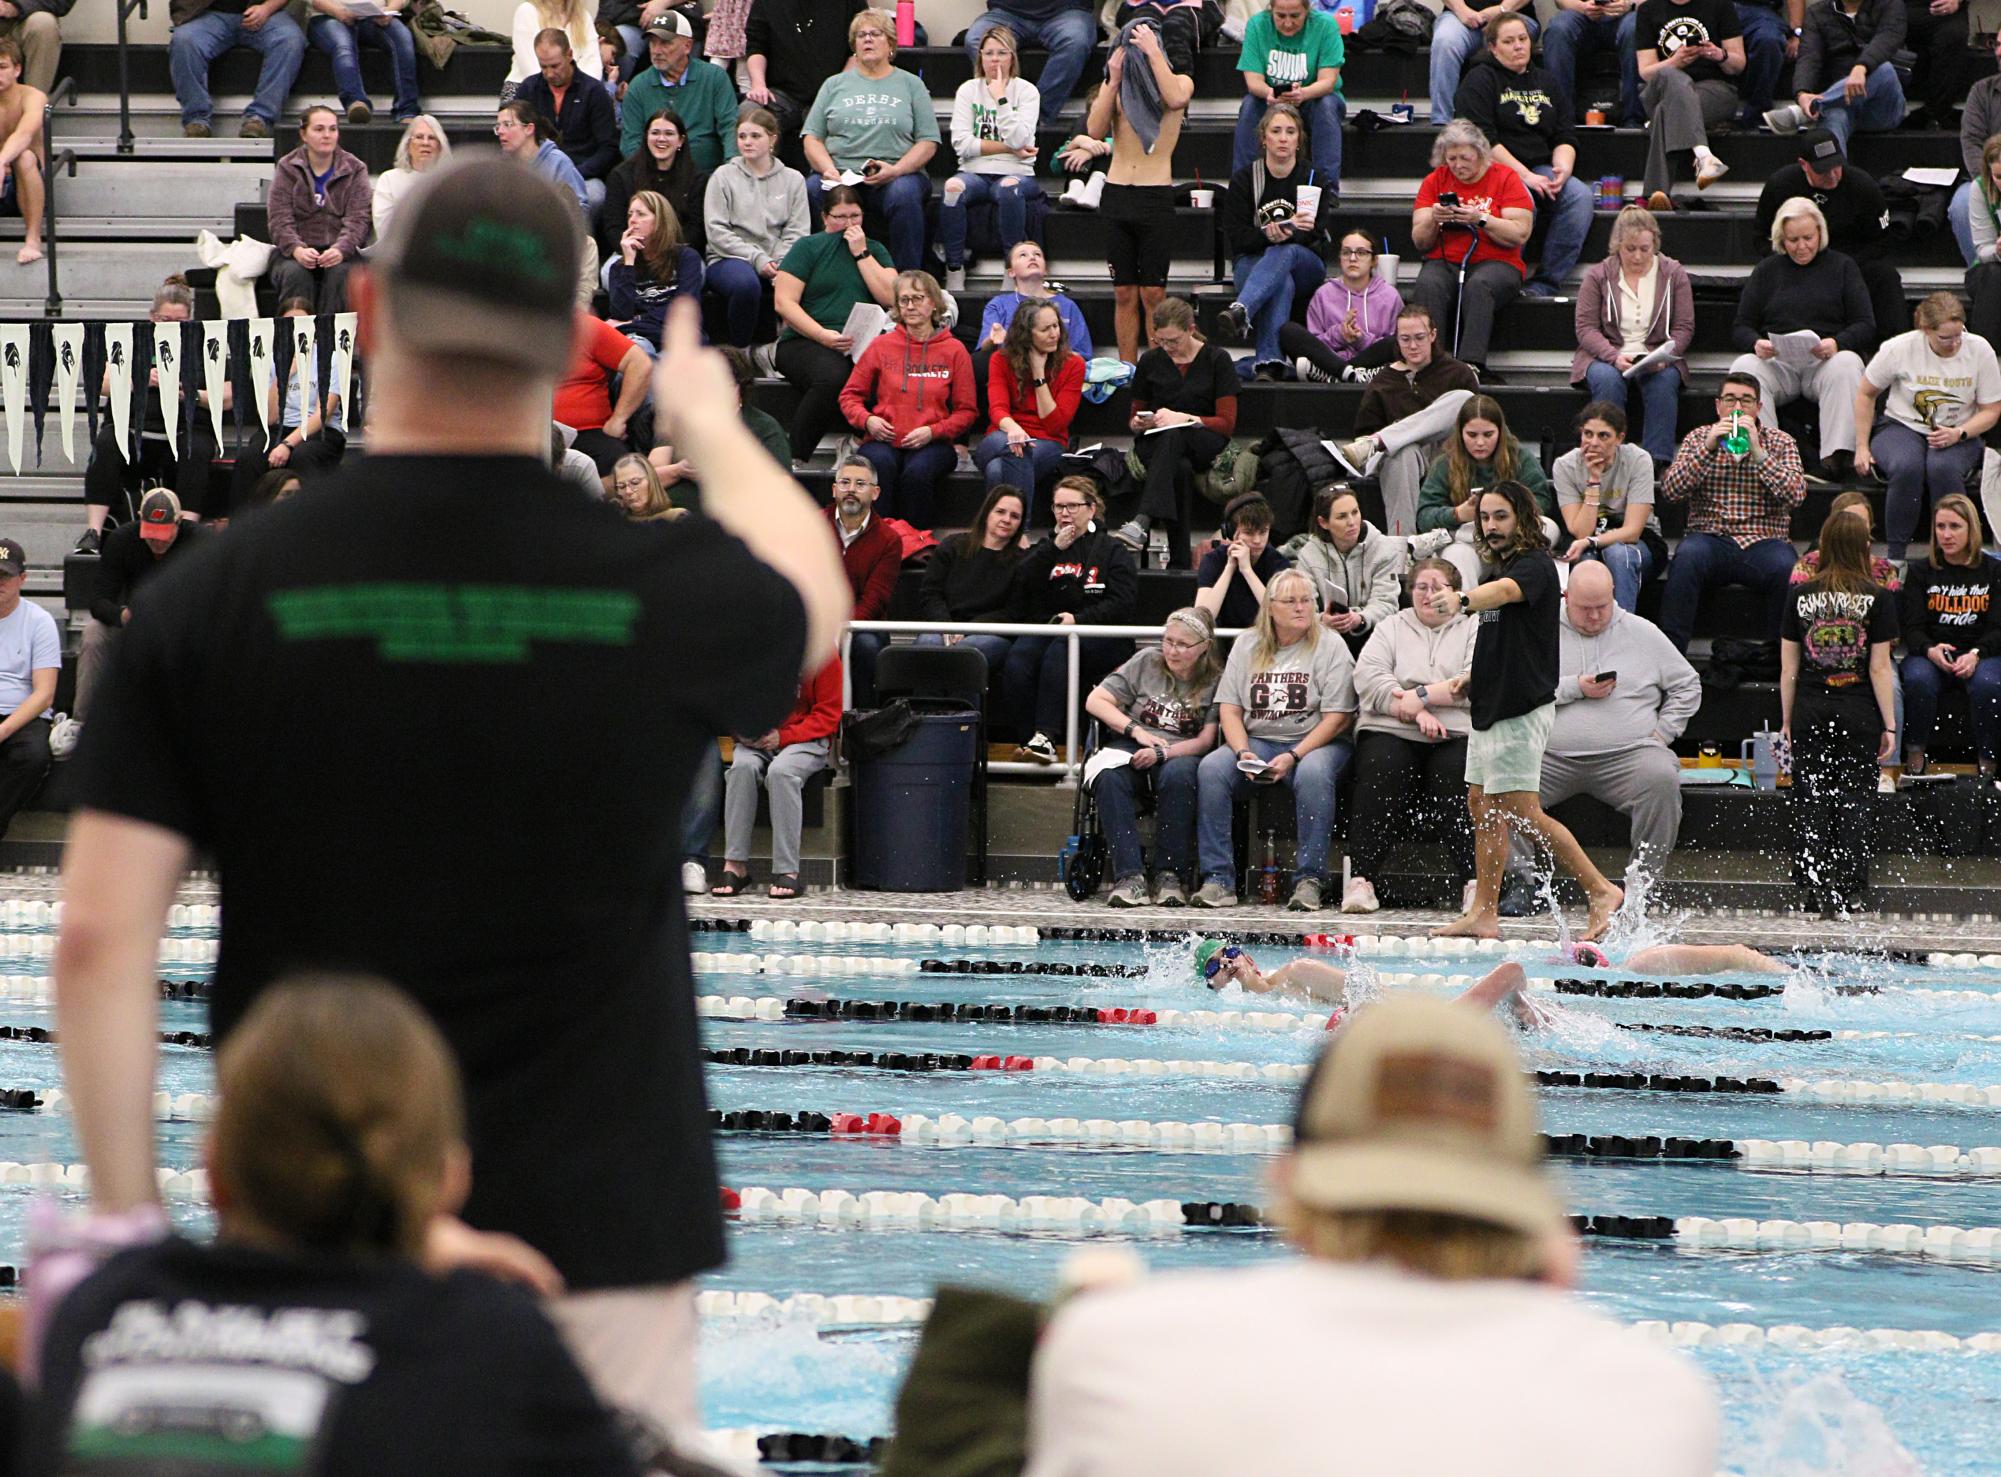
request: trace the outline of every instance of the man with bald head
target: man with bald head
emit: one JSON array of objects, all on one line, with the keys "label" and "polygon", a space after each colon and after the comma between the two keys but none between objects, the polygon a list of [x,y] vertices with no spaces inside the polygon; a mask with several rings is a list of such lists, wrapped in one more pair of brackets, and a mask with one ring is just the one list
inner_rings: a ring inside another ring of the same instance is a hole
[{"label": "man with bald head", "polygon": [[[1679,763],[1671,747],[1701,703],[1701,681],[1692,667],[1654,623],[1617,607],[1611,573],[1603,564],[1592,561],[1576,564],[1570,575],[1559,623],[1559,675],[1554,726],[1541,770],[1540,801],[1545,811],[1576,794],[1590,794],[1629,815],[1631,851],[1626,876],[1631,879],[1637,867],[1656,874],[1676,842],[1681,816]],[[1513,861],[1525,865],[1528,851],[1518,843]]]}]

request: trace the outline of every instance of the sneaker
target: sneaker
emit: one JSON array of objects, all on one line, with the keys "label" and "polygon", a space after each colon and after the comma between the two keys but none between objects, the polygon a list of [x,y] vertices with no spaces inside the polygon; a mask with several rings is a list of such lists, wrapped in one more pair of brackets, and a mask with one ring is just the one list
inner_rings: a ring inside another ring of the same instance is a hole
[{"label": "sneaker", "polygon": [[708,885],[705,869],[701,863],[691,860],[684,862],[681,872],[683,890],[686,895],[707,895]]},{"label": "sneaker", "polygon": [[258,139],[269,138],[271,134],[270,126],[261,119],[253,116],[245,116],[240,129],[240,136],[244,138]]},{"label": "sneaker", "polygon": [[1210,880],[1204,882],[1192,899],[1192,906],[1199,908],[1235,908],[1239,902],[1236,892],[1227,884],[1220,881]]},{"label": "sneaker", "polygon": [[1381,448],[1373,436],[1354,439],[1345,443],[1336,441],[1325,443],[1338,462],[1355,477],[1368,477],[1383,455]]},{"label": "sneaker", "polygon": [[373,115],[371,106],[364,100],[358,100],[348,105],[346,112],[346,121],[351,124],[362,125],[370,123]]},{"label": "sneaker", "polygon": [[1146,907],[1150,901],[1144,876],[1135,876],[1117,884],[1107,897],[1107,905],[1116,908]]},{"label": "sneaker", "polygon": [[1657,190],[1652,192],[1648,198],[1647,204],[1649,209],[1656,214],[1673,212],[1677,207],[1673,199],[1665,190]]},{"label": "sneaker", "polygon": [[77,542],[74,552],[84,554],[96,554],[100,551],[102,536],[100,531],[95,529],[86,529]]},{"label": "sneaker", "polygon": [[1317,878],[1303,877],[1296,882],[1286,906],[1288,911],[1307,912],[1320,910],[1323,904],[1321,883]]},{"label": "sneaker", "polygon": [[72,754],[80,741],[84,727],[83,721],[58,712],[54,717],[49,736],[49,745],[52,758],[58,760],[66,759]]},{"label": "sneaker", "polygon": [[1322,383],[1332,383],[1332,377],[1324,370],[1303,355],[1294,360],[1295,375],[1303,382]]},{"label": "sneaker", "polygon": [[1369,914],[1380,910],[1380,903],[1372,883],[1366,877],[1352,877],[1344,890],[1341,911],[1345,914]]},{"label": "sneaker", "polygon": [[208,122],[191,122],[184,124],[183,130],[185,139],[206,139],[212,137],[212,128]]},{"label": "sneaker", "polygon": [[1379,367],[1368,367],[1351,365],[1343,370],[1341,377],[1342,382],[1367,385],[1381,372]]},{"label": "sneaker", "polygon": [[1698,190],[1705,190],[1729,174],[1729,166],[1715,155],[1711,154],[1699,158],[1697,164],[1696,183]]},{"label": "sneaker", "polygon": [[946,270],[944,287],[949,292],[957,293],[965,291],[966,281],[966,274],[964,266],[948,266]]},{"label": "sneaker", "polygon": [[1440,528],[1408,536],[1407,543],[1409,555],[1413,562],[1438,555],[1454,541],[1454,529]]},{"label": "sneaker", "polygon": [[1112,537],[1129,548],[1136,554],[1143,554],[1147,546],[1148,528],[1135,519],[1128,522],[1113,532]]},{"label": "sneaker", "polygon": [[1188,894],[1180,877],[1171,874],[1157,879],[1153,897],[1154,905],[1159,907],[1180,908],[1188,905]]},{"label": "sneaker", "polygon": [[1232,302],[1219,313],[1217,320],[1217,342],[1229,344],[1240,344],[1249,342],[1252,330],[1249,312],[1241,302]]},{"label": "sneaker", "polygon": [[1037,763],[1050,764],[1057,762],[1058,754],[1051,738],[1045,733],[1037,731],[1020,748],[1020,752]]},{"label": "sneaker", "polygon": [[1894,795],[1897,791],[1897,783],[1895,777],[1888,769],[1879,770],[1877,789],[1878,794]]},{"label": "sneaker", "polygon": [[1809,120],[1803,109],[1796,104],[1788,104],[1762,113],[1763,121],[1773,132],[1783,135],[1793,135],[1799,133]]}]

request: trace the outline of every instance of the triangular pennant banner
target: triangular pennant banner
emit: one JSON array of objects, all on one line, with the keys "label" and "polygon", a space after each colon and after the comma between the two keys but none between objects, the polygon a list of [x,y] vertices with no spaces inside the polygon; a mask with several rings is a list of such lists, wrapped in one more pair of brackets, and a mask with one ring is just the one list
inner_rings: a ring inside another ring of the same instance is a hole
[{"label": "triangular pennant banner", "polygon": [[177,459],[181,411],[181,324],[176,322],[153,323],[153,348],[155,376],[169,450]]},{"label": "triangular pennant banner", "polygon": [[9,460],[15,475],[21,472],[21,453],[26,426],[29,329],[26,324],[0,324],[0,412],[4,412]]},{"label": "triangular pennant banner", "polygon": [[340,429],[350,431],[354,422],[349,410],[354,345],[357,315],[351,311],[333,315],[334,351],[329,388],[331,393],[338,396]]},{"label": "triangular pennant banner", "polygon": [[268,398],[272,371],[273,319],[253,318],[248,321],[248,358],[250,373],[251,399],[263,430],[265,443],[269,443],[270,423]]},{"label": "triangular pennant banner", "polygon": [[223,411],[224,389],[226,382],[227,338],[227,322],[210,320],[202,325],[201,369],[203,386],[211,424],[217,447],[228,445],[224,433]]},{"label": "triangular pennant banner", "polygon": [[106,363],[114,430],[121,456],[130,461],[132,457],[131,434],[131,396],[133,372],[133,324],[125,321],[104,324]]},{"label": "triangular pennant banner", "polygon": [[74,424],[78,385],[83,353],[83,325],[75,323],[63,323],[52,326],[56,372],[56,395],[60,418],[59,423],[65,457],[74,466],[77,462],[74,439]]}]

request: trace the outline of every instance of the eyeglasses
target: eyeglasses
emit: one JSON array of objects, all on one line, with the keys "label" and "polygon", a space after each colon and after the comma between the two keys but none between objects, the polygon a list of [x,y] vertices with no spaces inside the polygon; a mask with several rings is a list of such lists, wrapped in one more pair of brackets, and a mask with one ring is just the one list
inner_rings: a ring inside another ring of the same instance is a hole
[{"label": "eyeglasses", "polygon": [[1755,407],[1760,403],[1759,397],[1752,395],[1730,395],[1718,395],[1718,403],[1725,406],[1744,407]]},{"label": "eyeglasses", "polygon": [[1203,978],[1213,980],[1227,962],[1233,961],[1243,956],[1243,950],[1236,946],[1227,946],[1208,959],[1203,966]]},{"label": "eyeglasses", "polygon": [[1347,247],[1342,247],[1338,254],[1343,257],[1370,257],[1375,254],[1372,248],[1364,247],[1359,248]]},{"label": "eyeglasses", "polygon": [[921,293],[913,294],[899,294],[897,300],[900,306],[931,306],[931,299],[927,294]]},{"label": "eyeglasses", "polygon": [[1184,641],[1171,638],[1163,638],[1161,645],[1164,651],[1186,652],[1199,650],[1208,644],[1207,640],[1189,641]]},{"label": "eyeglasses", "polygon": [[1053,511],[1061,512],[1082,510],[1090,506],[1087,502],[1081,501],[1052,503]]}]

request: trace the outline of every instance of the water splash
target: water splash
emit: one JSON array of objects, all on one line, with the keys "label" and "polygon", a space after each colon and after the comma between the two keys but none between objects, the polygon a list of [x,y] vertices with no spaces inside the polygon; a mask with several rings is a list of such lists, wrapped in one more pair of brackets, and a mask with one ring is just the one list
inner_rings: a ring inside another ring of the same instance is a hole
[{"label": "water splash", "polygon": [[1742,1471],[1762,1477],[1921,1477],[1923,1468],[1897,1440],[1880,1410],[1851,1391],[1840,1375],[1829,1370],[1770,1387],[1777,1406],[1756,1425],[1749,1459],[1739,1464]]},{"label": "water splash", "polygon": [[805,1321],[774,1316],[704,1325],[700,1365],[704,1417],[710,1425],[874,1433],[889,1428],[889,1404],[916,1340],[909,1331],[829,1335]]}]

